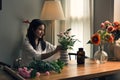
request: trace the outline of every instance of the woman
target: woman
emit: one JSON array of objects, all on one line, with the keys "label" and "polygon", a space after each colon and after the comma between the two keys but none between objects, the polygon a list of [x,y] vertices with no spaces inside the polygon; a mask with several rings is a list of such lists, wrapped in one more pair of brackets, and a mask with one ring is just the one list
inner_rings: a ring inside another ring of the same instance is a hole
[{"label": "woman", "polygon": [[48,42],[44,40],[45,33],[45,29],[46,27],[44,23],[40,20],[39,19],[35,19],[30,23],[27,33],[26,38],[23,45],[22,58],[22,66],[28,66],[31,61],[32,63],[33,58],[37,59],[38,60],[50,61],[58,59],[60,57],[59,53],[60,47],[55,48],[53,45]]}]

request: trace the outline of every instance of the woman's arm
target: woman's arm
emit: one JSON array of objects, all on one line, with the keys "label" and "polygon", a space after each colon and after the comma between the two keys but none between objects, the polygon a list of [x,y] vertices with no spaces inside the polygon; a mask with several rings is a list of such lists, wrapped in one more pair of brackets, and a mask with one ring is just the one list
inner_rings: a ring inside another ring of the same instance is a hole
[{"label": "woman's arm", "polygon": [[[27,56],[34,57],[39,60],[42,60],[50,57],[56,53],[60,50],[60,49],[59,45],[56,49],[49,43],[47,45],[47,47],[46,51],[48,52],[47,53],[43,54],[42,55],[42,50],[40,51],[36,51],[29,42],[29,41],[26,40],[24,44],[24,47],[23,47],[25,51],[27,51],[28,54],[26,54]],[[50,51],[49,53],[47,50],[48,50]],[[50,50],[48,49],[51,49],[51,51]]]},{"label": "woman's arm", "polygon": [[50,57],[53,56],[53,55],[58,53],[61,49],[60,45],[59,47],[58,45],[56,48],[50,43],[46,41],[46,46],[47,44],[46,49],[46,53],[41,55],[41,59],[45,59]]},{"label": "woman's arm", "polygon": [[48,53],[42,54],[41,55],[41,60],[45,59],[50,57],[56,53],[58,52],[55,50]]}]

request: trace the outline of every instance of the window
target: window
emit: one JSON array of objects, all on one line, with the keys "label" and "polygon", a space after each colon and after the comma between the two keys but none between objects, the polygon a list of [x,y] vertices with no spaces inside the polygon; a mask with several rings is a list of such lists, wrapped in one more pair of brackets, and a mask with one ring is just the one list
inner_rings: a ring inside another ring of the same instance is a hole
[{"label": "window", "polygon": [[91,10],[90,12],[91,7],[90,6],[90,2],[93,0],[66,0],[66,6],[67,4],[65,11],[66,9],[67,22],[68,20],[67,24],[69,28],[69,25],[72,29],[71,34],[77,35],[74,37],[80,40],[80,42],[76,42],[74,46],[73,50],[69,51],[72,52],[77,52],[78,50],[78,48],[83,47],[86,53],[86,56],[90,57],[91,54],[90,53],[91,51],[89,43],[88,45],[87,43],[90,38],[90,33],[91,35],[90,30],[91,30],[90,25],[90,18]]}]

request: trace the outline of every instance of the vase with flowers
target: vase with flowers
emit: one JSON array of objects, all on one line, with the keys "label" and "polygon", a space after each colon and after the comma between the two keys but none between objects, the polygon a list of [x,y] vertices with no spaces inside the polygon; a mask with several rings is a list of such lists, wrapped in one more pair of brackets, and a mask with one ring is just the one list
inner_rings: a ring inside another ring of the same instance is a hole
[{"label": "vase with flowers", "polygon": [[66,63],[64,64],[68,64],[68,55],[67,51],[68,49],[72,49],[72,47],[73,47],[75,42],[80,40],[76,39],[74,39],[75,35],[72,35],[70,34],[71,28],[67,29],[66,31],[62,32],[61,32],[57,35],[58,37],[58,42],[60,45],[62,49],[61,50],[61,54],[60,59]]},{"label": "vase with flowers", "polygon": [[114,40],[117,39],[116,34],[117,29],[118,31],[117,24],[118,26],[117,22],[112,23],[108,21],[104,21],[106,22],[101,23],[100,27],[101,27],[96,33],[92,35],[91,40],[90,39],[88,43],[91,43],[96,45],[99,46],[99,50],[95,52],[94,57],[94,58],[97,64],[98,62],[99,64],[107,62],[108,58],[108,57],[107,53],[103,50],[104,48],[104,44],[107,43],[114,43]]},{"label": "vase with flowers", "polygon": [[[120,53],[119,55],[120,48],[120,44],[118,44],[120,41],[120,22],[116,21],[115,22],[111,22],[107,21],[107,22],[109,25],[110,27],[111,25],[111,33],[113,34],[114,38],[114,43],[113,44],[109,44],[109,50],[110,54],[112,54],[111,58],[112,57],[113,58],[114,56],[114,59],[119,60],[120,60]],[[105,23],[106,22],[102,23],[102,26],[107,27],[105,24]]]},{"label": "vase with flowers", "polygon": [[109,54],[113,55],[109,58],[112,59],[113,57],[117,60],[120,60],[120,56],[119,52],[120,48],[120,45],[117,44],[119,40],[120,36],[120,22],[116,21],[114,22],[106,21],[102,23],[101,22],[101,27],[104,28],[108,29],[109,33],[111,33],[113,35],[114,39],[114,40],[113,44],[109,44],[109,48],[108,51],[109,49]]}]

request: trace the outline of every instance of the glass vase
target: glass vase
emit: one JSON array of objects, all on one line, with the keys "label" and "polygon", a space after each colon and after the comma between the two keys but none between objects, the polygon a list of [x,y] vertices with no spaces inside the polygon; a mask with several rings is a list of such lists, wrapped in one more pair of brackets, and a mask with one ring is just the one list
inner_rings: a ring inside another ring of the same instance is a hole
[{"label": "glass vase", "polygon": [[99,45],[98,48],[99,49],[95,52],[94,57],[95,62],[99,64],[103,64],[103,63],[107,62],[108,58],[108,54],[105,52],[103,48],[104,48],[104,45]]}]

